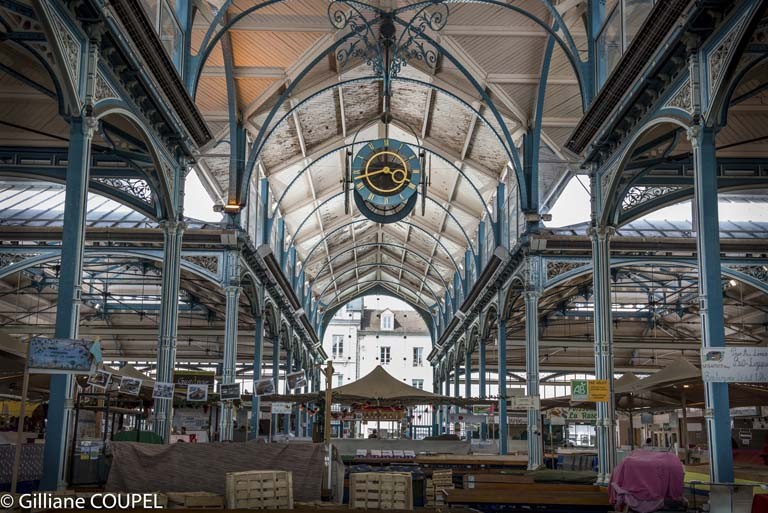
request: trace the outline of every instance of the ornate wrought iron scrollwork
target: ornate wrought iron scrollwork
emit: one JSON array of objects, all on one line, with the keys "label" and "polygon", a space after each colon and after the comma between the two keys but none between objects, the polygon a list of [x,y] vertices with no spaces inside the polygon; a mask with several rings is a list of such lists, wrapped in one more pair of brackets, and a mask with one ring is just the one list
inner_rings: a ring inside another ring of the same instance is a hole
[{"label": "ornate wrought iron scrollwork", "polygon": [[40,253],[33,253],[11,252],[4,252],[0,254],[0,268],[4,268],[6,267],[40,255]]},{"label": "ornate wrought iron scrollwork", "polygon": [[668,186],[632,186],[627,192],[622,201],[622,211],[626,212],[648,202],[667,195],[685,188],[686,187]]},{"label": "ornate wrought iron scrollwork", "polygon": [[328,17],[333,27],[339,30],[348,30],[353,34],[348,44],[336,51],[336,59],[341,69],[353,59],[360,59],[370,66],[375,74],[388,80],[397,76],[408,63],[415,60],[434,68],[437,64],[439,53],[436,47],[424,38],[428,32],[439,32],[446,24],[450,10],[444,0],[436,0],[420,9],[401,30],[399,37],[395,41],[394,28],[392,35],[383,29],[393,23],[393,14],[376,11],[367,16],[357,7],[365,5],[349,0],[333,0],[328,7]]},{"label": "ornate wrought iron scrollwork", "polygon": [[154,206],[154,199],[152,190],[150,185],[146,180],[137,178],[93,178],[93,180],[106,186],[117,190],[127,194],[149,205]]},{"label": "ornate wrought iron scrollwork", "polygon": [[583,264],[578,262],[556,261],[548,261],[547,264],[547,279],[549,280],[555,277],[575,269],[583,266]]},{"label": "ornate wrought iron scrollwork", "polygon": [[732,266],[733,269],[751,277],[761,282],[768,283],[768,265],[743,265],[741,266]]},{"label": "ornate wrought iron scrollwork", "polygon": [[195,265],[199,267],[207,270],[215,274],[218,272],[218,260],[219,260],[217,256],[198,255],[192,255],[190,256],[183,256],[184,260],[186,260]]}]

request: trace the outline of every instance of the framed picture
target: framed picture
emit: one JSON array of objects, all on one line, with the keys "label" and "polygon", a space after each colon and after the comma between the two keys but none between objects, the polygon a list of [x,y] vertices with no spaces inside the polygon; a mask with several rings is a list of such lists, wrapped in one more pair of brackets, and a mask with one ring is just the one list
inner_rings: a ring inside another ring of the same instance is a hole
[{"label": "framed picture", "polygon": [[187,397],[186,397],[188,401],[207,401],[208,395],[208,384],[188,384],[187,387]]},{"label": "framed picture", "polygon": [[271,378],[267,378],[256,381],[254,394],[257,396],[271,395],[275,393],[274,383]]},{"label": "framed picture", "polygon": [[96,343],[90,341],[75,339],[52,339],[41,337],[33,337],[29,343],[29,358],[28,365],[31,373],[73,373],[86,374],[92,371],[95,364],[100,363],[100,346]]},{"label": "framed picture", "polygon": [[123,376],[120,382],[119,392],[125,394],[129,395],[138,396],[140,392],[143,380],[135,378]]},{"label": "framed picture", "polygon": [[97,370],[94,374],[90,375],[88,381],[88,385],[96,387],[106,389],[109,385],[112,373],[101,370]]},{"label": "framed picture", "polygon": [[304,369],[299,371],[287,374],[286,378],[287,382],[288,389],[293,390],[304,387],[308,384],[307,383]]},{"label": "framed picture", "polygon": [[240,383],[235,383],[231,384],[222,384],[220,387],[220,396],[221,400],[231,400],[240,399],[241,395],[240,388]]},{"label": "framed picture", "polygon": [[166,382],[156,382],[153,387],[153,392],[152,397],[158,399],[173,399],[174,391],[174,384]]}]

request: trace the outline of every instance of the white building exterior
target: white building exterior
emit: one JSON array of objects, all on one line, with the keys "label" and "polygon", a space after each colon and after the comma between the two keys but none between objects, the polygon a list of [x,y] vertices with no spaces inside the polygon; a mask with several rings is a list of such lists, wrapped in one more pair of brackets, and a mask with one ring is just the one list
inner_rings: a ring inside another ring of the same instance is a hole
[{"label": "white building exterior", "polygon": [[[432,368],[426,358],[431,348],[431,339],[425,323],[416,311],[403,309],[402,305],[385,303],[376,309],[368,308],[364,301],[379,303],[372,298],[362,298],[348,304],[337,312],[327,326],[323,338],[323,347],[334,366],[333,388],[356,381],[380,365],[391,375],[405,383],[431,392],[433,385]],[[430,407],[424,405],[413,412],[413,424],[419,426],[417,437],[427,436],[431,420]],[[356,431],[364,436],[375,426],[370,422],[368,426],[356,426]],[[395,426],[383,422],[379,425],[384,433]],[[320,385],[325,386],[322,375]]]}]

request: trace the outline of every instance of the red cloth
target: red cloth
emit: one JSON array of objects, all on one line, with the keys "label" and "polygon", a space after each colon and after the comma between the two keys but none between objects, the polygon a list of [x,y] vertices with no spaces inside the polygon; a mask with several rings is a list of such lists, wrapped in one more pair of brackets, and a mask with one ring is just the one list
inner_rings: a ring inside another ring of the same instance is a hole
[{"label": "red cloth", "polygon": [[754,496],[752,506],[751,513],[768,513],[768,494],[759,494]]},{"label": "red cloth", "polygon": [[609,489],[609,496],[610,502],[620,508],[627,505],[640,513],[647,513],[655,511],[663,507],[666,501],[683,503],[684,499],[683,493],[684,469],[681,463],[675,455],[671,453],[642,450],[636,450],[622,461],[613,472]]}]

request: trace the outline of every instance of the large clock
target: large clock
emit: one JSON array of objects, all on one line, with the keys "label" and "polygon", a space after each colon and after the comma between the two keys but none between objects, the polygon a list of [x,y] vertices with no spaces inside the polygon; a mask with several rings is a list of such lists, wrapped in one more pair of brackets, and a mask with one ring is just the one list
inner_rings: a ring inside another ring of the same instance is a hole
[{"label": "large clock", "polygon": [[378,139],[365,144],[352,159],[351,168],[351,177],[356,205],[365,216],[377,222],[388,223],[399,221],[409,214],[415,205],[418,187],[422,179],[422,165],[418,155],[405,143],[392,139]]}]

